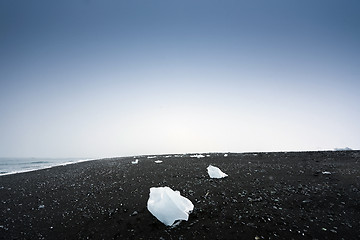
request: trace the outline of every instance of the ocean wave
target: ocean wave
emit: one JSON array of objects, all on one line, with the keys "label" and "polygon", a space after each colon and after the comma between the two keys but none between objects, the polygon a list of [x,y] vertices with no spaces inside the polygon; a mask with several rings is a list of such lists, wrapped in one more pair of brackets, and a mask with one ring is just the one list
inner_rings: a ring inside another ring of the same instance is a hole
[{"label": "ocean wave", "polygon": [[30,162],[26,162],[27,159],[22,159],[22,161],[19,161],[11,162],[13,160],[9,158],[7,162],[2,162],[0,165],[5,166],[0,168],[0,172],[0,176],[27,172],[39,170],[46,169],[59,166],[63,166],[73,164],[89,161],[94,160],[96,159],[70,159],[66,158],[68,159],[50,159],[53,161],[34,161],[32,158]]},{"label": "ocean wave", "polygon": [[52,162],[46,161],[33,161],[35,162],[25,163],[28,164],[39,164],[50,163]]}]

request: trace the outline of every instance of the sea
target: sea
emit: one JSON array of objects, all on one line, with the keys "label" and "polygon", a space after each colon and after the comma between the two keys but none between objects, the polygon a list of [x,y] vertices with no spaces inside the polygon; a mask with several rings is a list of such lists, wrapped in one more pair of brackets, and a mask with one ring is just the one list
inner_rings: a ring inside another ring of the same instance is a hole
[{"label": "sea", "polygon": [[72,164],[86,161],[95,160],[89,158],[85,159],[83,158],[0,158],[0,176],[25,172],[33,171],[41,169],[52,168],[50,167]]}]

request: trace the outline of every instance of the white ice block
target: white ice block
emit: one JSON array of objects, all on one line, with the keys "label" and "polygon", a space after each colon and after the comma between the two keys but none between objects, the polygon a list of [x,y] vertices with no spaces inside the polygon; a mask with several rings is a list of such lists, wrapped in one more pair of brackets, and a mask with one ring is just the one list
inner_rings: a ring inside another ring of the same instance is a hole
[{"label": "white ice block", "polygon": [[150,187],[150,193],[147,205],[148,210],[160,221],[166,225],[169,226],[173,225],[177,220],[188,220],[189,213],[193,210],[194,206],[190,200],[180,195],[180,191],[174,191],[168,187]]},{"label": "white ice block", "polygon": [[207,169],[208,173],[211,179],[212,178],[223,178],[229,176],[223,172],[217,167],[215,167],[211,165],[209,165]]}]

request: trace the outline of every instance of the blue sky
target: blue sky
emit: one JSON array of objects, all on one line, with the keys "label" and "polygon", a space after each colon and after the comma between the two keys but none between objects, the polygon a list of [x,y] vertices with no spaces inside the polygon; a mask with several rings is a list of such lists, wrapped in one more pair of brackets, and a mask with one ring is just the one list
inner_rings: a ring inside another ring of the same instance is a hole
[{"label": "blue sky", "polygon": [[0,157],[100,157],[166,153],[230,151],[236,152],[253,151],[319,150],[346,147],[360,150],[360,93],[360,3],[355,1],[210,1],[26,1],[3,0],[0,4]]}]

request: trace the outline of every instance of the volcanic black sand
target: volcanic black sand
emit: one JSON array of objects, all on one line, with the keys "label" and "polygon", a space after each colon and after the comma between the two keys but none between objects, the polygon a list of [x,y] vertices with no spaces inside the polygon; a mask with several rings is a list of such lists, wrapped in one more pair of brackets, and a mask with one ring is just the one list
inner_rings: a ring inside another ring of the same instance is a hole
[{"label": "volcanic black sand", "polygon": [[[200,158],[193,158],[188,155],[157,156],[156,158],[138,157],[139,164],[131,164],[134,158],[116,158],[93,161],[25,173],[4,176],[0,176],[0,198],[1,202],[0,239],[360,239],[360,151],[335,151],[330,152],[264,153],[229,153],[227,157],[222,154],[212,154],[208,157]],[[150,187],[167,186],[180,191],[181,195],[191,200],[195,207],[188,220],[174,227],[167,227],[155,218],[146,208]],[[215,165],[230,176],[223,179],[210,179],[206,171],[209,164]],[[154,160],[163,160],[158,165]]]}]

